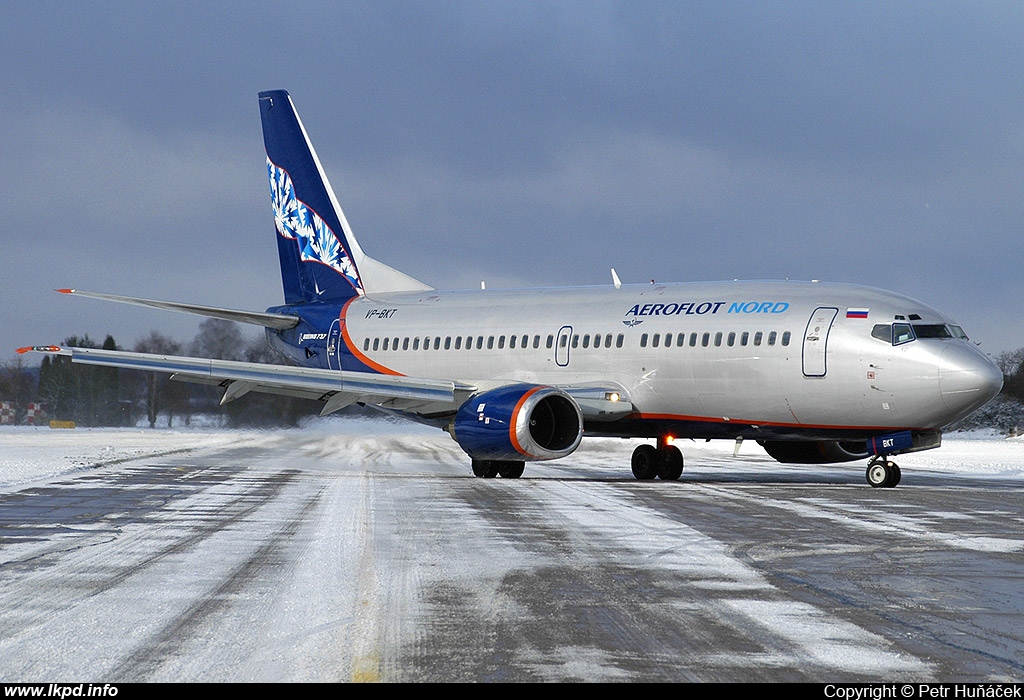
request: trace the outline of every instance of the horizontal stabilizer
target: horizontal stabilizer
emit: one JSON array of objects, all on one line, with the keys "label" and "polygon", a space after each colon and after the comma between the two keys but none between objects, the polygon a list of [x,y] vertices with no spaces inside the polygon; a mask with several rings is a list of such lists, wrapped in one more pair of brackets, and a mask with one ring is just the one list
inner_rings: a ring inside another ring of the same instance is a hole
[{"label": "horizontal stabilizer", "polygon": [[255,325],[278,330],[285,330],[296,327],[300,321],[299,317],[283,314],[245,311],[176,302],[154,300],[91,292],[72,289],[59,289],[58,292],[97,299],[187,313]]}]

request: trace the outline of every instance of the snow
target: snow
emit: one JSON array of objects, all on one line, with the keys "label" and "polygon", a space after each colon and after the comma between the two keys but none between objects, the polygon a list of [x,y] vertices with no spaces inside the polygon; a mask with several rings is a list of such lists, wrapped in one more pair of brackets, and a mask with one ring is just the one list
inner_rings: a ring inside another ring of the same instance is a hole
[{"label": "snow", "polygon": [[[144,465],[221,464],[207,481],[181,478],[174,496],[141,518],[84,518],[67,528],[44,512],[6,544],[0,665],[14,678],[71,677],[160,680],[399,680],[412,678],[487,679],[490,665],[475,665],[474,639],[491,651],[502,647],[476,633],[504,631],[517,641],[515,662],[501,668],[525,678],[620,680],[658,671],[661,658],[654,652],[651,666],[633,665],[632,647],[645,623],[657,623],[650,640],[676,639],[674,628],[706,622],[719,646],[685,648],[668,679],[703,679],[943,677],[946,650],[971,649],[970,660],[952,668],[993,679],[1016,669],[1019,560],[1024,543],[1014,530],[986,528],[978,516],[999,507],[981,499],[975,509],[956,509],[940,496],[915,501],[888,498],[864,484],[864,460],[844,465],[781,465],[748,441],[734,457],[734,443],[682,441],[688,485],[677,489],[648,489],[632,481],[627,464],[636,440],[590,438],[569,458],[529,466],[520,483],[420,476],[469,475],[468,458],[446,433],[412,423],[340,417],[313,421],[299,430],[232,430],[211,427],[53,430],[40,427],[0,427],[0,492],[13,492],[47,481],[56,500],[79,488],[83,471],[109,475]],[[985,431],[947,435],[939,449],[898,457],[908,489],[921,474],[1017,480],[1024,470],[1024,440]],[[732,535],[745,513],[757,524],[785,523],[774,532],[798,535],[795,540]],[[858,484],[855,489],[773,488],[793,478]],[[103,481],[119,491],[148,487],[145,478]],[[878,590],[892,592],[883,617],[869,613]],[[856,585],[829,573],[840,565]],[[722,517],[700,517],[710,503]],[[255,483],[275,486],[263,499]],[[834,599],[809,594],[817,584]],[[664,596],[636,596],[646,586]]]},{"label": "snow", "polygon": [[[201,448],[225,446],[235,442],[257,447],[261,441],[285,441],[294,430],[233,430],[218,428],[81,428],[66,430],[29,426],[0,426],[0,492],[103,465],[113,464],[146,457],[155,457]],[[305,442],[304,450],[328,455],[342,450],[364,454],[371,467],[389,466],[392,453],[400,453],[427,469],[438,463],[465,464],[468,459],[446,433],[416,424],[383,420],[341,418],[314,421],[302,429],[304,437],[316,436],[312,442]],[[946,435],[940,448],[897,457],[904,473],[962,473],[977,477],[1024,479],[1024,436],[1008,438],[996,432],[984,430]],[[614,439],[589,439],[570,457],[543,465],[569,476],[580,469],[620,473],[637,441]],[[736,463],[732,441],[704,442],[680,442],[687,462],[687,473]],[[742,446],[738,455],[745,466],[758,466],[777,471],[809,470],[834,472],[838,468],[861,468],[861,461],[849,465],[795,466],[777,464],[756,445],[747,443]],[[542,466],[533,464],[530,471]]]},{"label": "snow", "polygon": [[229,443],[235,438],[231,432],[224,430],[183,430],[86,428],[82,429],[51,429],[47,427],[23,426],[1,426],[0,431],[0,490],[8,491],[15,487],[55,478],[103,464],[112,464],[142,457],[171,454],[200,446],[214,446]]}]

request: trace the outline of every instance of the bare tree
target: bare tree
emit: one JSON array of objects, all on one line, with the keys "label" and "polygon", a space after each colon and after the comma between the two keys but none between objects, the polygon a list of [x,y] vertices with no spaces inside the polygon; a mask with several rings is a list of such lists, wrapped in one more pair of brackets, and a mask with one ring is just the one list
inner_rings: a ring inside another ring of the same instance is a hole
[{"label": "bare tree", "polygon": [[1004,352],[996,357],[996,362],[1004,374],[1004,384],[1003,393],[1020,401],[1024,401],[1024,347],[1016,350]]},{"label": "bare tree", "polygon": [[235,360],[243,359],[246,348],[246,343],[237,324],[223,319],[209,318],[200,324],[198,333],[193,340],[190,347],[190,353],[196,356],[212,359]]},{"label": "bare tree", "polygon": [[[178,384],[169,382],[167,375],[151,372],[145,374],[142,383],[141,392],[150,426],[155,427],[159,411],[166,409],[168,413],[168,427],[171,426],[175,409],[181,409],[183,404],[187,406],[186,392]],[[134,348],[135,352],[170,355],[181,355],[182,347],[180,343],[156,331],[152,331],[149,335],[137,342]]]},{"label": "bare tree", "polygon": [[18,355],[12,360],[4,363],[0,368],[0,400],[9,401],[15,406],[15,420],[19,422],[23,418],[25,406],[33,399],[37,389],[35,378],[25,367],[22,357]]}]

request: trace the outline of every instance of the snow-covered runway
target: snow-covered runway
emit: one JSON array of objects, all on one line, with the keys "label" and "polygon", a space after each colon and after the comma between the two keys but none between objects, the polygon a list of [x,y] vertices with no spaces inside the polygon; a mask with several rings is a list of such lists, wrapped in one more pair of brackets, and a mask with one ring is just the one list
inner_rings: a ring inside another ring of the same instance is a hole
[{"label": "snow-covered runway", "polygon": [[260,680],[371,681],[634,680],[721,681],[1020,680],[1024,673],[1024,442],[993,437],[947,438],[942,449],[898,458],[905,478],[897,489],[875,490],[864,483],[863,466],[795,467],[776,464],[755,446],[685,443],[686,471],[680,483],[635,482],[627,469],[632,441],[593,440],[568,460],[529,465],[521,481],[474,479],[460,449],[446,435],[415,426],[356,420],[288,432],[0,429],[0,675],[6,681]]}]

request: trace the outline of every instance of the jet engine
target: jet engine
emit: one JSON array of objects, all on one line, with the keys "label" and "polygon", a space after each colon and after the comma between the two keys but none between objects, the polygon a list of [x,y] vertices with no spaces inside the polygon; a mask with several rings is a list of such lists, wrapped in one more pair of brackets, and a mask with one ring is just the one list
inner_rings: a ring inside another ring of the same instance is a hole
[{"label": "jet engine", "polygon": [[467,454],[475,460],[518,461],[531,461],[561,458],[571,454],[580,444],[583,431],[583,417],[578,405],[567,393],[552,387],[527,384],[514,384],[475,394],[461,406],[449,427],[449,432]]},{"label": "jet engine", "polygon": [[771,457],[782,463],[801,464],[821,464],[853,461],[866,458],[870,456],[863,441],[775,441],[767,440],[758,442]]}]

